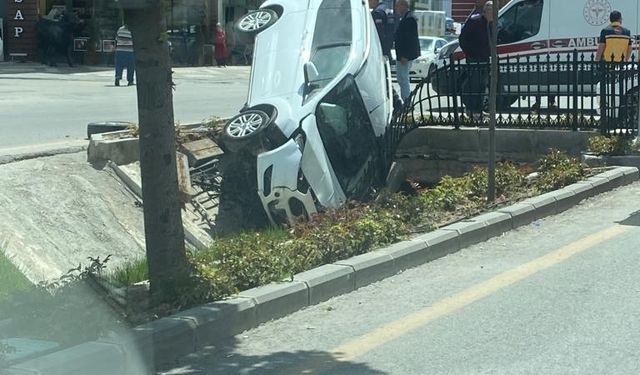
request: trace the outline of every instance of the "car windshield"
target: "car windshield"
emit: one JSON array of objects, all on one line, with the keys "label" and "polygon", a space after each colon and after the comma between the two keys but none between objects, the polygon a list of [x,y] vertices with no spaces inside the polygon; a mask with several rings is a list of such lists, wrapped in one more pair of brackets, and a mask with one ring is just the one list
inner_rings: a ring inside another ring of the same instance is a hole
[{"label": "car windshield", "polygon": [[434,47],[435,39],[425,38],[421,38],[419,39],[420,47],[421,51],[433,51],[434,49]]}]

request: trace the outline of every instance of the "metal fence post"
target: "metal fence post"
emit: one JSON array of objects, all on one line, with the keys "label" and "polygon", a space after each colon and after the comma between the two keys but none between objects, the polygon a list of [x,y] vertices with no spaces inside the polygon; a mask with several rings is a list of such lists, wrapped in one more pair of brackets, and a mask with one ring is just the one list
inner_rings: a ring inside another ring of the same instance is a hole
[{"label": "metal fence post", "polygon": [[604,62],[602,60],[596,63],[596,69],[598,69],[600,73],[600,104],[599,102],[601,118],[600,119],[600,131],[602,135],[608,135],[608,127],[606,99],[606,91],[608,84],[607,73]]},{"label": "metal fence post", "polygon": [[578,125],[578,53],[577,49],[574,49],[573,53],[572,70],[573,68],[572,76],[573,90],[572,95],[573,93],[572,129],[573,131],[577,131]]},{"label": "metal fence post", "polygon": [[[457,84],[457,75],[454,57],[453,54],[450,57],[450,65],[451,73],[449,76],[449,86],[450,91],[449,92],[452,97],[453,101],[454,119],[454,126],[457,131],[460,127],[459,116],[458,102],[457,93],[458,95]],[[458,68],[461,66],[458,64]]]}]

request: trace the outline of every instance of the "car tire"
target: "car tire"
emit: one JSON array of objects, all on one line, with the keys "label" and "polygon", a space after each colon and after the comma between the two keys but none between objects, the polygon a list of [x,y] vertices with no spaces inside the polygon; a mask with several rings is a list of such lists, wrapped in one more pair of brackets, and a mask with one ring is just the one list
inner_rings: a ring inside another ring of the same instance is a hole
[{"label": "car tire", "polygon": [[270,117],[264,112],[260,110],[250,109],[239,114],[230,119],[225,125],[221,137],[221,141],[224,151],[234,153],[244,151],[254,155],[260,147],[264,133],[271,123]]},{"label": "car tire", "polygon": [[126,130],[136,125],[130,122],[118,121],[105,121],[103,122],[92,122],[87,125],[87,139],[90,139],[93,134],[98,134],[110,132]]},{"label": "car tire", "polygon": [[428,76],[427,80],[430,82],[432,78],[433,77],[435,76],[436,68],[436,67],[434,63],[431,63],[429,66],[428,71],[427,78]]},{"label": "car tire", "polygon": [[636,87],[626,92],[622,100],[622,104],[620,107],[618,116],[620,121],[622,125],[631,124],[630,128],[634,128],[637,123],[639,114],[638,104],[639,87]]},{"label": "car tire", "polygon": [[514,103],[518,101],[519,97],[518,96],[510,95],[506,95],[501,93],[496,99],[496,107],[498,111],[504,111],[509,110]]},{"label": "car tire", "polygon": [[236,30],[245,34],[256,34],[266,29],[275,23],[278,18],[278,14],[272,9],[263,8],[247,13],[238,20],[235,25]]}]

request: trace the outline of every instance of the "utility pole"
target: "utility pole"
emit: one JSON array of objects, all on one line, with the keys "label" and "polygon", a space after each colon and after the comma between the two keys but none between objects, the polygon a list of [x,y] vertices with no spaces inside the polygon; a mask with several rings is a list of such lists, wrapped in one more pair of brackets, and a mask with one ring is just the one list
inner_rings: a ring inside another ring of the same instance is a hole
[{"label": "utility pole", "polygon": [[489,91],[489,110],[490,114],[489,125],[488,174],[488,183],[487,200],[489,204],[495,203],[496,197],[496,131],[497,111],[496,106],[497,100],[498,78],[497,38],[497,26],[499,2],[497,1],[493,3],[492,11],[493,13],[493,21],[489,26],[490,30],[491,62],[490,84]]}]

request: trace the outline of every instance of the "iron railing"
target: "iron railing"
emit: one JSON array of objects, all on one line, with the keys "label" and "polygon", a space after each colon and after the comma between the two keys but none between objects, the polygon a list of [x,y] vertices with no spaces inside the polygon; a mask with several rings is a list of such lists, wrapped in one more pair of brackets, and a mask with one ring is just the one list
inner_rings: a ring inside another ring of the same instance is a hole
[{"label": "iron railing", "polygon": [[[638,88],[638,62],[634,55],[629,62],[596,62],[593,55],[588,56],[575,50],[571,53],[563,53],[503,58],[498,63],[497,128],[532,128],[586,130],[599,129],[602,134],[634,135],[638,131],[638,107],[640,92]],[[487,103],[490,68],[488,63],[463,63],[452,59],[447,61],[442,60],[437,69],[433,69],[415,88],[403,111],[395,114],[388,142],[393,149],[405,133],[418,126],[452,126],[456,128],[463,126],[483,127],[488,125]],[[470,112],[474,100],[481,103],[478,108]]]}]

